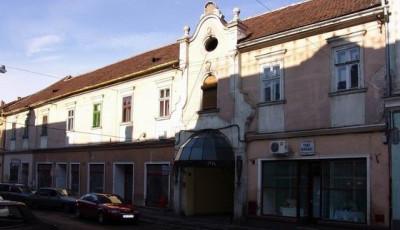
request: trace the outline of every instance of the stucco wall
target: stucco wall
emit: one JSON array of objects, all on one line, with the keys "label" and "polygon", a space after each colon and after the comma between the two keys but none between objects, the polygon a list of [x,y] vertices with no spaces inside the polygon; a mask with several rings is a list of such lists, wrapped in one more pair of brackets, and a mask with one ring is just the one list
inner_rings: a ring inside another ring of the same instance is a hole
[{"label": "stucco wall", "polygon": [[[243,91],[247,93],[250,100],[255,104],[262,102],[260,94],[261,87],[260,80],[261,66],[260,61],[255,57],[273,52],[285,50],[286,52],[282,55],[284,82],[284,97],[285,101],[283,105],[284,131],[323,128],[331,127],[332,109],[330,105],[336,96],[330,95],[332,83],[331,61],[333,57],[332,48],[336,46],[336,42],[328,43],[328,39],[337,36],[341,36],[366,30],[365,35],[346,36],[340,41],[340,45],[349,43],[360,44],[362,52],[362,68],[364,79],[364,86],[367,90],[365,96],[365,106],[363,110],[365,124],[370,124],[382,122],[383,105],[382,101],[384,81],[385,45],[384,35],[376,21],[364,24],[337,30],[278,44],[272,44],[268,47],[258,49],[241,54],[242,65],[241,72],[243,87]],[[253,120],[252,131],[257,131],[257,119],[263,119],[262,114],[257,112],[257,117]],[[350,118],[355,114],[350,110],[341,115]]]},{"label": "stucco wall", "polygon": [[[249,181],[248,186],[248,201],[257,201],[259,188],[258,189],[259,172],[258,163],[261,159],[276,160],[314,160],[332,158],[336,159],[343,158],[367,158],[367,180],[369,180],[370,208],[370,224],[383,224],[388,225],[389,221],[389,171],[388,154],[387,145],[382,143],[384,133],[376,133],[354,134],[323,136],[299,138],[292,138],[287,140],[290,147],[291,154],[287,157],[275,157],[269,150],[270,141],[255,141],[250,143],[248,147],[248,157],[249,161],[248,174]],[[314,142],[316,155],[309,157],[300,156],[299,151],[301,141],[312,139]],[[385,219],[385,223],[376,223],[375,219],[376,215],[384,215]]]},{"label": "stucco wall", "polygon": [[39,163],[63,163],[80,163],[80,192],[82,195],[88,192],[88,163],[105,163],[105,192],[113,193],[113,163],[134,163],[134,203],[137,204],[144,205],[144,193],[145,163],[154,162],[169,162],[172,164],[174,153],[174,148],[171,146],[166,146],[164,147],[136,148],[128,149],[115,149],[93,150],[78,150],[68,151],[68,149],[61,151],[48,151],[45,153],[40,153],[34,154],[35,170],[33,173],[33,177],[36,182],[36,165]]},{"label": "stucco wall", "polygon": [[[178,119],[174,114],[176,101],[179,99],[180,87],[172,87],[181,79],[175,76],[177,71],[176,70],[163,72],[146,77],[115,85],[74,96],[33,109],[30,116],[29,143],[28,148],[33,149],[40,148],[42,139],[47,139],[47,148],[53,148],[94,143],[106,142],[125,141],[125,132],[131,132],[132,140],[138,140],[157,139],[166,132],[167,137],[173,137],[179,128]],[[21,112],[19,114],[8,116],[6,126],[7,132],[6,145],[6,149],[10,150],[11,144],[11,133],[12,123],[15,122],[17,126],[17,136],[15,146],[17,151],[24,150],[23,135],[25,124],[25,120],[28,112]],[[159,88],[170,87],[171,91],[170,110],[172,114],[166,119],[157,119],[159,115]],[[122,97],[132,95],[132,122],[126,124],[122,124]],[[102,103],[101,122],[101,128],[92,128],[93,103]],[[75,109],[74,131],[70,132],[65,132],[68,109]],[[48,114],[48,137],[41,137],[42,115]]]}]

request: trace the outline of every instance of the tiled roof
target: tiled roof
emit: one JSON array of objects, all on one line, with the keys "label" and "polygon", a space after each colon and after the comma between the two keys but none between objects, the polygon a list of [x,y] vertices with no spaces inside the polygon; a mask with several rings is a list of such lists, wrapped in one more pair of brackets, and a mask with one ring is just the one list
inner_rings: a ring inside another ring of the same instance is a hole
[{"label": "tiled roof", "polygon": [[[342,16],[364,10],[380,5],[380,0],[310,0],[251,18],[244,20],[243,22],[251,33],[244,39],[240,42],[248,41],[286,31],[319,22]],[[99,84],[114,80],[126,75],[131,74],[150,69],[157,66],[179,60],[179,45],[177,43],[147,52],[102,68],[89,73],[84,74],[66,81],[61,80],[46,88],[34,94],[13,102],[9,103],[4,107],[4,111],[8,112],[23,108],[46,100],[56,98],[67,95],[85,88],[93,87]]]},{"label": "tiled roof", "polygon": [[380,0],[312,0],[290,6],[242,21],[248,28],[251,34],[240,42],[251,40],[278,33],[320,22],[353,13],[380,5]]},{"label": "tiled roof", "polygon": [[179,47],[177,43],[159,48],[133,57],[110,65],[88,73],[66,80],[61,80],[36,93],[13,102],[9,103],[5,106],[4,111],[7,112],[23,108],[42,101],[62,96],[85,88],[93,87],[99,84],[117,79],[126,75],[131,74],[150,69],[157,66],[175,61],[178,61],[179,51]]}]

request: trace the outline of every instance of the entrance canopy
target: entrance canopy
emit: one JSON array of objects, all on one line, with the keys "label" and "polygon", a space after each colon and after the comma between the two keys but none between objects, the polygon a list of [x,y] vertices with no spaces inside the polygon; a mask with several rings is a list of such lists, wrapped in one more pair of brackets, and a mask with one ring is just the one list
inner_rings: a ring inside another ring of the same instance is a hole
[{"label": "entrance canopy", "polygon": [[217,130],[207,130],[200,132],[193,135],[181,146],[175,158],[175,165],[180,166],[196,166],[211,167],[230,166],[234,166],[234,153],[232,148],[228,140],[224,134]]}]

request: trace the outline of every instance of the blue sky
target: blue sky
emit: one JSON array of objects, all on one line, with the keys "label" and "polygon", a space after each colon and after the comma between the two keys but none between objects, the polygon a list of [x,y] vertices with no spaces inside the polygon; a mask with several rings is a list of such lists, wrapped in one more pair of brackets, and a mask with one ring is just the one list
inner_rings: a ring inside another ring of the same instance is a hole
[{"label": "blue sky", "polygon": [[[144,1],[134,0],[43,0],[39,1],[23,0],[6,0],[1,2],[0,25],[0,65],[6,65],[8,72],[0,75],[0,99],[9,102],[20,96],[26,96],[43,88],[56,81],[57,79],[24,71],[16,70],[21,69],[47,74],[61,78],[67,75],[75,76],[135,55],[141,52],[174,42],[183,34],[183,25],[189,25],[193,31],[203,10],[206,0],[148,0]],[[274,9],[300,1],[296,0],[221,0],[215,1],[227,19],[231,19],[233,7],[241,8],[241,19],[269,11],[258,2],[263,2],[269,9]]]}]

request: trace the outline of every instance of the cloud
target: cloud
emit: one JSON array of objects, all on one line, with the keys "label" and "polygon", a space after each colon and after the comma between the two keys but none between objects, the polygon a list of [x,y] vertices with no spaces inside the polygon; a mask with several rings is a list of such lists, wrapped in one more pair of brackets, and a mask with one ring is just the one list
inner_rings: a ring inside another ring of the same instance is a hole
[{"label": "cloud", "polygon": [[63,40],[60,36],[56,35],[46,35],[42,36],[36,37],[28,41],[26,48],[26,54],[27,56],[31,56],[38,53],[49,51],[53,50],[55,45],[61,43]]}]

